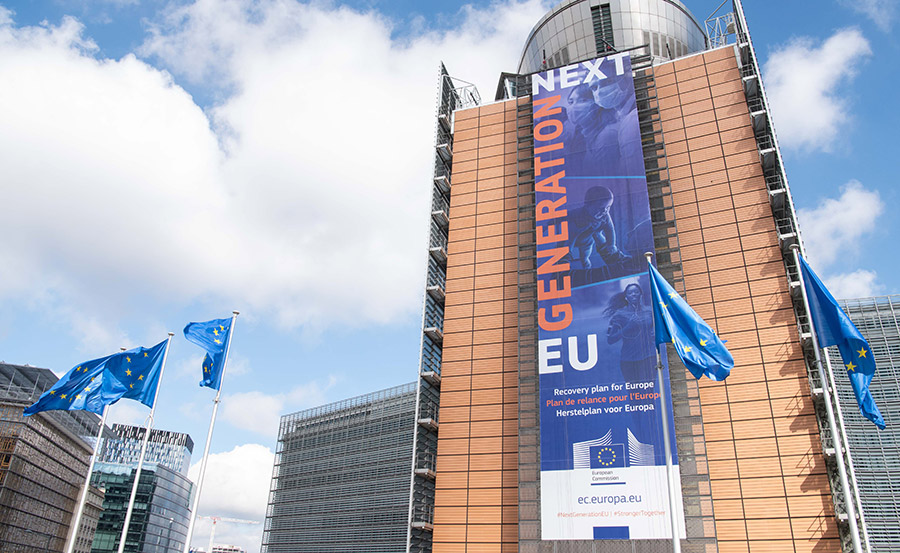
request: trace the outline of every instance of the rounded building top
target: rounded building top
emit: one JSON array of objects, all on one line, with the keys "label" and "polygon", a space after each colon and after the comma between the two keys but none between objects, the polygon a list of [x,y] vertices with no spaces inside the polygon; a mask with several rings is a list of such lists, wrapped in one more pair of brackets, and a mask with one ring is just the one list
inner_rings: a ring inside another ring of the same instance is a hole
[{"label": "rounded building top", "polygon": [[520,74],[532,73],[603,55],[608,52],[618,51],[649,44],[651,56],[659,60],[669,60],[707,49],[707,39],[702,26],[680,0],[563,0],[546,13],[536,24],[529,35],[521,56],[518,68]]}]

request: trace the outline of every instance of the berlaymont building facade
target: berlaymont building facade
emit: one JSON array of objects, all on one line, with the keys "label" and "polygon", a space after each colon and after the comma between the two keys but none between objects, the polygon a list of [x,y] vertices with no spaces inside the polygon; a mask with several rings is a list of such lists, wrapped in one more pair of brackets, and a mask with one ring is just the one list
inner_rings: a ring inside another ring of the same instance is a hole
[{"label": "berlaymont building facade", "polygon": [[[896,529],[896,435],[890,428],[875,439],[855,415],[845,386],[838,384],[837,425],[827,423],[824,385],[817,372],[792,247],[803,246],[756,55],[740,1],[726,2],[706,21],[697,20],[679,0],[566,0],[551,8],[527,36],[516,73],[502,73],[492,100],[441,66],[437,102],[431,222],[419,378],[414,384],[283,417],[264,540],[266,551],[405,551],[413,553],[645,553],[673,550],[660,415],[665,400],[671,424],[675,523],[682,552],[791,553],[852,551],[851,528],[858,528],[866,551],[892,551]],[[727,343],[736,366],[725,382],[695,380],[669,350],[667,378],[657,383],[645,252],[649,251],[658,270]],[[888,420],[898,406],[894,350],[900,337],[892,300],[855,308],[881,364],[888,358],[889,380],[872,386]],[[291,459],[326,457],[326,451],[377,453],[393,470],[379,471],[356,459],[316,461],[309,470]],[[361,485],[384,490],[383,500],[347,501],[356,495],[333,490]],[[844,487],[837,476],[838,460],[853,468],[853,455],[866,457]],[[380,437],[365,430],[385,425],[392,429]],[[349,510],[346,528],[338,512]]]},{"label": "berlaymont building facade", "polygon": [[[625,473],[658,478],[658,431],[645,415],[652,402],[622,399],[633,414],[607,418],[579,405],[620,398],[581,387],[588,370],[615,375],[598,387],[641,381],[641,332],[647,334],[643,251],[652,250],[659,270],[727,343],[737,365],[726,382],[697,381],[671,356],[667,393],[671,393],[679,493],[678,518],[684,552],[836,552],[849,549],[847,503],[856,492],[842,489],[835,474],[835,452],[826,420],[821,383],[811,365],[812,351],[791,246],[802,244],[754,47],[740,1],[727,2],[713,18],[700,22],[678,0],[567,0],[553,7],[527,36],[516,74],[503,73],[492,102],[442,68],[437,114],[430,256],[424,315],[419,401],[428,406],[439,396],[439,424],[417,426],[415,459],[436,453],[435,477],[412,475],[409,550],[451,553],[670,551],[663,486],[623,495],[613,490],[644,486]],[[577,413],[590,424],[559,425],[558,417]],[[592,167],[592,159],[610,160],[606,166]],[[561,397],[547,398],[550,384]]]}]

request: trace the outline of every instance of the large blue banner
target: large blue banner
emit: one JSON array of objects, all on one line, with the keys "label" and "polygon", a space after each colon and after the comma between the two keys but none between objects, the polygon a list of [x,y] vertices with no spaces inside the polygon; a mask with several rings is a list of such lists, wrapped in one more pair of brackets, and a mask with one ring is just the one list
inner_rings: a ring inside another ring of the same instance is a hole
[{"label": "large blue banner", "polygon": [[[644,163],[630,58],[622,53],[533,75],[536,224],[541,422],[541,494],[543,539],[638,539],[671,538],[663,444],[660,400],[670,397],[668,379],[663,390],[658,390],[650,288],[643,253],[654,249]],[[673,441],[674,476],[677,482],[677,459]]]}]

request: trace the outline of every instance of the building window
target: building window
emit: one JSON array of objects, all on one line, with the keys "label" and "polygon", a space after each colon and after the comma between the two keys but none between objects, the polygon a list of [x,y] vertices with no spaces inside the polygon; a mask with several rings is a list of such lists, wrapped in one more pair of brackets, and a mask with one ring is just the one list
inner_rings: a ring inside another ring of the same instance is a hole
[{"label": "building window", "polygon": [[598,6],[591,6],[591,10],[597,54],[615,51],[610,8],[610,4],[603,4]]}]

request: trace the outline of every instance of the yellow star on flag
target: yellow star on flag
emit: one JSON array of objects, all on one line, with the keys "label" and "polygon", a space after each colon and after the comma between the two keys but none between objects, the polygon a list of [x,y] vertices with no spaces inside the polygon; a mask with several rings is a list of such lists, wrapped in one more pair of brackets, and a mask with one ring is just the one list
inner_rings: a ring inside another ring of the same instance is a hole
[{"label": "yellow star on flag", "polygon": [[702,339],[700,341],[700,346],[705,347],[706,345],[708,340]]},{"label": "yellow star on flag", "polygon": [[217,344],[221,344],[222,342],[220,340],[216,339],[214,339],[214,342]]},{"label": "yellow star on flag", "polygon": [[690,352],[692,349],[692,347],[688,346],[687,345],[684,349],[685,353]]},{"label": "yellow star on flag", "polygon": [[662,307],[665,308],[667,307],[667,304],[662,301],[659,302]]},{"label": "yellow star on flag", "polygon": [[139,375],[138,380],[142,380],[143,379],[143,375]]},{"label": "yellow star on flag", "polygon": [[851,363],[845,366],[849,372],[854,372],[854,371],[857,366],[852,363],[852,360]]},{"label": "yellow star on flag", "polygon": [[858,352],[860,358],[865,358],[866,356],[867,351],[864,347],[857,351],[857,354]]},{"label": "yellow star on flag", "polygon": [[214,335],[218,336],[218,330],[214,328],[214,330],[213,328]]},{"label": "yellow star on flag", "polygon": [[148,355],[145,351],[143,354],[144,357],[148,357]]},{"label": "yellow star on flag", "polygon": [[678,296],[677,292],[672,291],[669,295],[670,298],[674,298],[678,297]]},{"label": "yellow star on flag", "polygon": [[67,397],[66,394],[61,394],[60,397],[61,399],[65,399]]},{"label": "yellow star on flag", "polygon": [[130,385],[131,390],[132,389],[134,388],[134,384],[132,382]]},{"label": "yellow star on flag", "polygon": [[126,355],[126,360],[129,364],[131,362],[131,358],[127,356]]},{"label": "yellow star on flag", "polygon": [[220,325],[220,327],[218,328],[222,329],[220,330],[224,332],[225,329],[224,326]]},{"label": "yellow star on flag", "polygon": [[131,371],[132,370],[128,369],[127,368],[126,373],[127,376],[131,376]]},{"label": "yellow star on flag", "polygon": [[56,393],[56,391],[54,390],[50,390],[49,393],[51,395],[55,395]]},{"label": "yellow star on flag", "polygon": [[75,398],[76,399],[80,399],[82,396],[79,394],[77,394]]}]

